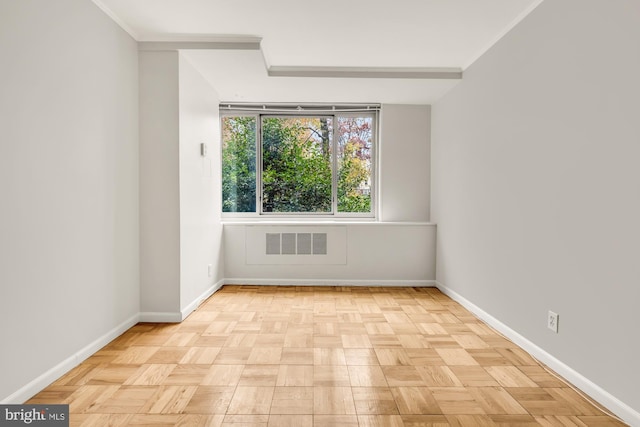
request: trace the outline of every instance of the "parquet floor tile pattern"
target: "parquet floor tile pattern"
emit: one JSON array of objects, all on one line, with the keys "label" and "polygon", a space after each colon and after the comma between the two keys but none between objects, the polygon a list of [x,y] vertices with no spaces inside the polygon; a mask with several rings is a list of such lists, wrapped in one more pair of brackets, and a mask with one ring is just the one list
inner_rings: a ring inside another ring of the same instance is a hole
[{"label": "parquet floor tile pattern", "polygon": [[339,426],[343,427],[506,426],[622,426],[545,369],[527,353],[491,329],[457,303],[433,288],[224,286],[180,324],[137,324],[26,403],[69,403],[71,426],[257,426],[272,427]]}]

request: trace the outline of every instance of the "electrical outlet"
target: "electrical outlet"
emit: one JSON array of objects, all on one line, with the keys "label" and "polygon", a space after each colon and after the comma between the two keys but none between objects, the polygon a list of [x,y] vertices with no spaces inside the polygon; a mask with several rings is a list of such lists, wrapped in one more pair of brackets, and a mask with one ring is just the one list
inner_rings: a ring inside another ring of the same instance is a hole
[{"label": "electrical outlet", "polygon": [[212,264],[209,264],[207,269],[208,273],[208,277],[212,277],[213,270],[212,269]]},{"label": "electrical outlet", "polygon": [[559,315],[556,313],[552,311],[548,311],[548,317],[547,324],[548,328],[556,333],[558,333],[558,327]]}]

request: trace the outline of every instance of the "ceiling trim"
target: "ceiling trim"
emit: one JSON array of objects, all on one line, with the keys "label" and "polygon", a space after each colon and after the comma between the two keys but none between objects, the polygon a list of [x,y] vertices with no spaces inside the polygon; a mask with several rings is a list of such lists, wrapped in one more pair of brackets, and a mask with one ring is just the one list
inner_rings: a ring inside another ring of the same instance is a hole
[{"label": "ceiling trim", "polygon": [[293,77],[346,78],[411,79],[462,79],[462,70],[458,68],[418,68],[396,67],[389,68],[373,67],[306,67],[284,66],[271,66],[267,68],[268,75],[272,77]]},{"label": "ceiling trim", "polygon": [[94,4],[106,14],[110,18],[126,32],[135,40],[138,41],[139,39],[139,34],[135,31],[128,25],[116,14],[109,8],[100,0],[92,0]]},{"label": "ceiling trim", "polygon": [[537,0],[528,7],[521,13],[500,32],[497,36],[490,40],[490,42],[480,50],[473,56],[463,65],[462,70],[466,70],[476,61],[481,57],[495,45],[497,44],[499,40],[507,34],[527,16],[545,0]]},{"label": "ceiling trim", "polygon": [[199,41],[144,41],[138,42],[138,51],[144,51],[188,50],[196,50],[200,49],[211,50],[260,50],[260,43],[261,39],[256,37],[246,38],[221,38],[217,40]]}]

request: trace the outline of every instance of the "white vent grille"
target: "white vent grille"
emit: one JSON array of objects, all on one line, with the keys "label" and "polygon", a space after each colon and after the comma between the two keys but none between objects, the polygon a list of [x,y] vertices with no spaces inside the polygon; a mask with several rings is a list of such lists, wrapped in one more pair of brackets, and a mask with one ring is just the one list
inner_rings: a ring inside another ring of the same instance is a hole
[{"label": "white vent grille", "polygon": [[313,233],[313,238],[312,253],[315,255],[327,255],[327,233]]},{"label": "white vent grille", "polygon": [[302,255],[311,255],[311,233],[297,233],[297,246],[298,244],[297,254]]},{"label": "white vent grille", "polygon": [[280,249],[281,243],[281,237],[280,233],[266,233],[266,255],[280,255],[281,253]]},{"label": "white vent grille", "polygon": [[327,255],[327,233],[266,233],[266,255]]},{"label": "white vent grille", "polygon": [[282,238],[281,255],[293,255],[297,254],[297,250],[296,239],[297,233],[281,233]]},{"label": "white vent grille", "polygon": [[246,264],[253,264],[346,264],[346,228],[333,226],[327,227],[269,226],[251,226],[246,228]]}]

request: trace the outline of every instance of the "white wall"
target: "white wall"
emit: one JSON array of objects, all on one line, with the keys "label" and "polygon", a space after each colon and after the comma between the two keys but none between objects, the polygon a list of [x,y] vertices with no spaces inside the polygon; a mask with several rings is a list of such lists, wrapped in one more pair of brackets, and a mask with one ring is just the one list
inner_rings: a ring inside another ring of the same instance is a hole
[{"label": "white wall", "polygon": [[[220,156],[219,101],[217,94],[204,78],[181,54],[179,60],[179,99],[180,225],[180,307],[184,314],[191,311],[203,295],[207,295],[213,286],[223,279],[224,270],[222,246],[221,204],[220,175],[219,170]],[[205,143],[208,149],[205,158],[200,155],[200,143]],[[208,275],[208,265],[212,266],[211,276]]]},{"label": "white wall", "polygon": [[325,227],[345,227],[347,238],[346,263],[334,265],[248,265],[245,258],[245,249],[247,245],[260,245],[264,246],[264,242],[246,241],[246,229],[252,225],[237,224],[225,224],[224,229],[226,281],[230,283],[305,284],[332,284],[375,285],[379,284],[394,285],[426,285],[435,279],[435,226],[431,224],[381,224],[327,224],[315,223],[307,225],[301,224],[289,225],[279,224],[274,226],[278,233],[287,228],[292,232],[318,231]]},{"label": "white wall", "polygon": [[177,51],[160,51],[156,52],[139,52],[140,122],[140,310],[143,314],[142,320],[172,320],[168,316],[179,317],[180,307],[180,215],[179,152],[179,68]]},{"label": "white wall", "polygon": [[403,221],[409,221],[428,222],[430,217],[430,138],[431,133],[430,116],[430,105],[407,105],[383,104],[380,122],[379,160],[380,180],[380,208],[379,219],[386,222]]},{"label": "white wall", "polygon": [[[638,338],[640,289],[640,166],[640,133],[637,126],[640,115],[640,60],[638,45],[640,38],[640,3],[620,0],[557,0],[544,2],[465,72],[463,81],[433,107],[432,162],[432,220],[438,223],[437,279],[636,411],[640,411],[639,377],[640,342]],[[560,314],[558,335],[545,327],[548,309]]]},{"label": "white wall", "polygon": [[[141,233],[141,319],[147,321],[180,321],[193,310],[201,299],[209,295],[224,276],[221,217],[220,174],[216,170],[219,160],[220,145],[217,93],[178,51],[141,51],[139,55],[140,79],[140,175],[141,195],[140,199]],[[200,142],[206,143],[209,149],[206,158],[200,155]],[[208,275],[208,265],[212,266],[212,276]]]},{"label": "white wall", "polygon": [[109,18],[87,0],[62,0],[54,1],[21,0],[0,2],[0,57],[0,180],[1,184],[0,247],[0,401],[19,403],[89,354],[86,350],[95,351],[94,340],[109,339],[135,321],[139,309],[138,208],[138,80],[136,43]]}]

